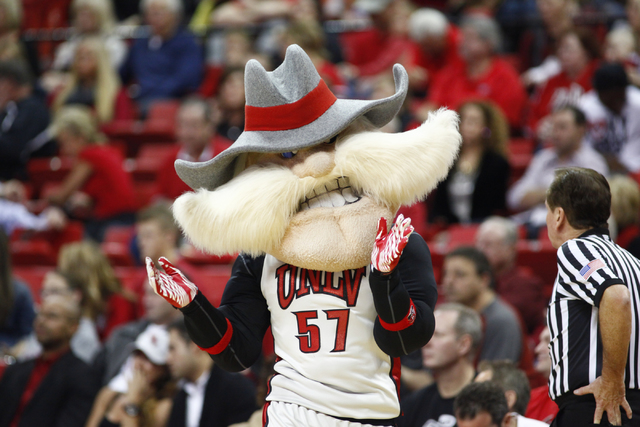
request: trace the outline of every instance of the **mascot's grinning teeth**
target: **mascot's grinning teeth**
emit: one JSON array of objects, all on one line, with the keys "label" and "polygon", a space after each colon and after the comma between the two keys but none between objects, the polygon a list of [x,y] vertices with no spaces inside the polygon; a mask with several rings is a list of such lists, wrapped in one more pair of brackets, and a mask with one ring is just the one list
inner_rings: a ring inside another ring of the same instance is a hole
[{"label": "mascot's grinning teeth", "polygon": [[340,207],[360,201],[361,197],[354,192],[350,186],[349,179],[345,177],[341,177],[328,183],[323,187],[314,189],[310,194],[306,196],[304,201],[301,203],[299,211],[322,207]]}]

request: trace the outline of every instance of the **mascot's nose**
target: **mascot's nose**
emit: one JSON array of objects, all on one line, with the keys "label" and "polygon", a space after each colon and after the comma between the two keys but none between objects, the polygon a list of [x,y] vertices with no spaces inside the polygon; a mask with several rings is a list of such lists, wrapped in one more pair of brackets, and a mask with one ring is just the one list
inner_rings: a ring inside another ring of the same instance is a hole
[{"label": "mascot's nose", "polygon": [[325,175],[332,171],[335,165],[334,158],[334,151],[319,151],[314,152],[309,152],[304,159],[292,167],[292,172],[297,176],[301,178],[308,177],[320,177]]}]

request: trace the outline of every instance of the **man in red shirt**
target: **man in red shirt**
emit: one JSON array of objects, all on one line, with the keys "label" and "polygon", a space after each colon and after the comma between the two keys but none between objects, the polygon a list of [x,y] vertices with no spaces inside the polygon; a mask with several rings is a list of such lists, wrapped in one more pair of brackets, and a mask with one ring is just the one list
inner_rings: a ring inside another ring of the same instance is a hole
[{"label": "man in red shirt", "polygon": [[459,29],[450,23],[444,14],[437,10],[429,8],[424,8],[414,11],[410,18],[409,30],[412,41],[412,57],[411,62],[415,69],[409,76],[410,87],[414,91],[427,91],[431,83],[437,79],[442,70],[455,64],[459,65],[463,63],[459,50],[461,35]]},{"label": "man in red shirt", "polygon": [[7,427],[50,426],[80,427],[84,425],[99,385],[94,373],[89,366],[75,356],[70,350],[70,341],[78,326],[81,313],[79,305],[75,300],[58,295],[52,295],[45,298],[34,322],[34,330],[38,341],[44,350],[38,358],[18,363],[7,368],[0,383],[0,426]]},{"label": "man in red shirt", "polygon": [[[549,389],[548,384],[531,390],[531,397],[525,415],[528,418],[536,419],[548,423],[552,422],[559,410],[558,406],[549,396]],[[549,353],[550,334],[548,326],[541,331],[539,338],[539,342],[535,349],[535,367],[536,371],[548,378],[551,370],[551,361]]]},{"label": "man in red shirt", "polygon": [[176,136],[178,143],[172,151],[167,154],[163,161],[156,179],[156,185],[155,197],[167,199],[173,201],[183,193],[191,190],[175,173],[174,162],[178,159],[203,162],[208,160],[231,145],[231,141],[216,133],[213,116],[212,108],[205,100],[197,98],[188,98],[183,102],[178,110],[176,120]]},{"label": "man in red shirt", "polygon": [[495,291],[518,311],[527,329],[529,335],[543,325],[548,301],[544,297],[542,280],[526,267],[516,265],[518,232],[516,224],[512,220],[501,217],[490,217],[481,224],[476,235],[476,247],[482,251],[490,262],[496,281]]},{"label": "man in red shirt", "polygon": [[501,34],[498,26],[494,19],[480,15],[470,15],[463,20],[461,25],[462,39],[460,46],[460,53],[464,62],[457,64],[453,64],[441,72],[438,79],[433,82],[427,104],[423,105],[417,113],[419,119],[426,119],[428,111],[443,106],[456,109],[463,103],[471,99],[491,100],[499,106],[507,118],[511,127],[517,129],[521,127],[524,111],[527,101],[527,94],[514,67],[496,55],[501,45]]}]

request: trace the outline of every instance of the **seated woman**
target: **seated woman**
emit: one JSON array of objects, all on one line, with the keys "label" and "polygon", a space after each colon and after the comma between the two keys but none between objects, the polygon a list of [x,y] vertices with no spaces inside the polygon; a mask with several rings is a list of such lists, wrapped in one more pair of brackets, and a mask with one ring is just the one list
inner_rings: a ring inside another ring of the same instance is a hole
[{"label": "seated woman", "polygon": [[592,33],[581,29],[576,29],[565,32],[560,38],[556,55],[561,67],[560,73],[552,77],[545,83],[540,85],[533,96],[527,125],[530,133],[543,141],[548,139],[551,128],[550,115],[555,109],[568,105],[575,105],[580,96],[592,89],[592,76],[599,64],[600,47],[596,38]]},{"label": "seated woman", "polygon": [[80,285],[83,296],[83,314],[95,323],[100,340],[104,342],[114,328],[119,325],[135,320],[135,295],[123,288],[108,260],[96,243],[89,241],[70,243],[62,247],[58,259],[58,269]]},{"label": "seated woman", "polygon": [[511,168],[506,158],[506,145],[508,138],[508,126],[504,117],[496,107],[486,102],[472,101],[462,105],[459,110],[461,118],[460,129],[462,144],[459,157],[445,180],[438,186],[428,211],[431,222],[458,223],[479,222],[492,215],[506,213],[506,192]]},{"label": "seated woman", "polygon": [[132,225],[135,221],[135,212],[137,205],[132,178],[123,168],[123,157],[116,149],[105,144],[105,138],[97,131],[97,125],[88,108],[83,106],[68,106],[61,109],[54,121],[52,130],[60,145],[61,154],[73,158],[75,164],[58,189],[48,196],[49,202],[55,205],[65,205],[72,215],[84,211],[82,216],[85,221],[85,232],[88,237],[101,242],[106,228],[112,225]]},{"label": "seated woman", "polygon": [[109,62],[108,54],[102,41],[95,36],[81,40],[77,45],[71,66],[68,81],[59,93],[53,99],[52,108],[54,112],[58,112],[64,105],[77,104],[85,105],[93,109],[101,125],[114,120],[125,120],[135,118],[134,106],[121,85],[119,77]]},{"label": "seated woman", "polygon": [[163,328],[159,327],[147,330],[139,335],[135,342],[135,349],[130,358],[119,385],[115,388],[111,383],[100,390],[94,402],[86,427],[112,427],[116,426],[129,427],[142,427],[163,426],[167,423],[172,405],[172,399],[175,392],[175,385],[171,380],[170,372],[166,363],[168,354],[169,341],[168,332]]},{"label": "seated woman", "polygon": [[609,183],[611,192],[611,215],[617,229],[617,235],[615,242],[636,257],[640,257],[640,189],[637,182],[629,176],[623,175],[616,175],[609,179]]}]

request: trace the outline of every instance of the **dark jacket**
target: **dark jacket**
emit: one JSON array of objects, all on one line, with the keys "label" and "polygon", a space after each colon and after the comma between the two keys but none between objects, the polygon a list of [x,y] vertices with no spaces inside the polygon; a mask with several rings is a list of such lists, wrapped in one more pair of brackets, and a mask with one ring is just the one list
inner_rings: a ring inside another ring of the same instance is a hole
[{"label": "dark jacket", "polygon": [[[226,427],[232,424],[247,421],[257,408],[255,387],[247,378],[240,374],[234,373],[229,373],[214,365],[205,390],[205,394],[199,426],[204,427]],[[186,400],[187,396],[183,387],[173,400],[173,405],[167,427],[184,427],[186,422]]]},{"label": "dark jacket", "polygon": [[[19,423],[19,427],[80,427],[84,426],[99,388],[99,384],[95,375],[91,368],[69,351],[53,364],[27,404],[24,409]],[[14,416],[35,365],[35,360],[31,360],[12,365],[7,368],[0,382],[0,427],[8,427]]]},{"label": "dark jacket", "polygon": [[[510,165],[504,157],[491,151],[486,151],[481,160],[472,198],[471,218],[472,222],[480,222],[490,216],[506,213],[506,195],[510,171]],[[461,222],[458,218],[451,209],[449,186],[455,170],[455,166],[450,171],[447,177],[438,187],[429,209],[429,220],[432,222],[444,219],[448,224]]]}]

